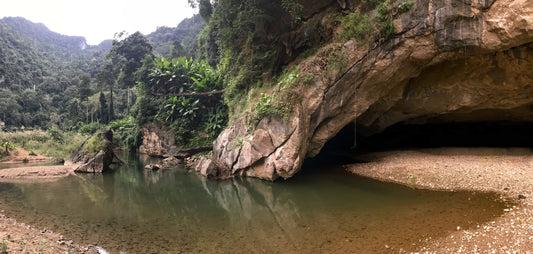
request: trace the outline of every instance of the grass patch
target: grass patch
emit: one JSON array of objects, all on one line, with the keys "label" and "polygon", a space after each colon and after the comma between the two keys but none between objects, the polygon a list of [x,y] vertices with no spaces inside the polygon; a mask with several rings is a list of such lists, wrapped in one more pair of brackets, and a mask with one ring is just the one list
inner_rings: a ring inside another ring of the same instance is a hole
[{"label": "grass patch", "polygon": [[0,254],[7,254],[7,250],[8,246],[6,242],[4,241],[6,240],[2,240],[2,243],[0,245]]},{"label": "grass patch", "polygon": [[88,140],[84,148],[84,150],[91,154],[93,156],[101,150],[103,150],[105,147],[105,141],[102,136],[103,135],[97,134],[95,134]]},{"label": "grass patch", "polygon": [[0,141],[8,141],[12,143],[16,146],[24,149],[30,152],[30,157],[39,154],[55,158],[64,159],[69,157],[72,153],[77,148],[87,139],[86,135],[70,132],[62,133],[64,140],[68,140],[68,142],[60,142],[56,139],[52,138],[46,131],[25,131],[23,132],[15,132],[11,133],[4,132],[0,132]]}]

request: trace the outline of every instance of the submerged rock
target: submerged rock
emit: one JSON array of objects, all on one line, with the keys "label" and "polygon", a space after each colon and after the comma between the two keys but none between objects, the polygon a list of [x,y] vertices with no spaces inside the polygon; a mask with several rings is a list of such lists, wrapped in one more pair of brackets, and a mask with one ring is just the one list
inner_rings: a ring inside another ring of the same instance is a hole
[{"label": "submerged rock", "polygon": [[73,167],[75,172],[82,173],[101,173],[110,169],[108,168],[115,160],[122,164],[113,151],[112,146],[113,134],[111,130],[105,130],[95,134],[85,141],[71,156],[65,163],[65,165]]},{"label": "submerged rock", "polygon": [[162,168],[161,165],[155,164],[147,164],[149,165],[145,165],[144,169],[147,170],[156,171]]}]

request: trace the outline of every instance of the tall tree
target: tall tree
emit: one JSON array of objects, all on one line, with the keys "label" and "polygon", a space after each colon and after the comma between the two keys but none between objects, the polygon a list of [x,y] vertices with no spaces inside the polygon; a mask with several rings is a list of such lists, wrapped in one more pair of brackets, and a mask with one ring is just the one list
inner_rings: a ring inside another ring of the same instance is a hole
[{"label": "tall tree", "polygon": [[91,78],[88,74],[85,74],[81,75],[79,79],[80,79],[78,91],[79,93],[79,97],[81,101],[87,101],[88,97],[92,94],[92,89],[91,91],[90,84]]},{"label": "tall tree", "polygon": [[97,75],[97,79],[101,87],[108,87],[110,94],[110,100],[108,110],[107,118],[106,120],[110,121],[114,119],[114,111],[113,96],[113,92],[117,77],[120,70],[119,67],[120,62],[120,58],[113,57],[108,55],[107,59],[105,64],[101,70]]},{"label": "tall tree", "polygon": [[107,106],[107,102],[104,94],[101,90],[99,99],[100,105],[100,117],[102,122],[104,123],[108,123],[107,118],[107,112],[108,114]]},{"label": "tall tree", "polygon": [[121,70],[123,74],[121,79],[119,80],[120,84],[126,87],[133,87],[135,84],[135,80],[133,75],[142,64],[142,61],[148,53],[150,56],[152,53],[152,46],[146,37],[139,32],[137,32],[120,41],[115,41],[112,48],[107,55],[113,58],[117,58],[119,55],[124,61]]},{"label": "tall tree", "polygon": [[171,53],[171,58],[178,58],[184,56],[186,56],[186,51],[183,45],[180,41],[174,41]]}]

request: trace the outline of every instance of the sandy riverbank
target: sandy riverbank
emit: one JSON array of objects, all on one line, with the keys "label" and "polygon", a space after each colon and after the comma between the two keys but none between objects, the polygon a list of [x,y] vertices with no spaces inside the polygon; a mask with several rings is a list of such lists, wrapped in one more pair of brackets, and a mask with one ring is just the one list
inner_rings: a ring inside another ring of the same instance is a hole
[{"label": "sandy riverbank", "polygon": [[487,191],[500,193],[503,198],[516,200],[517,205],[505,211],[504,215],[490,222],[471,230],[463,230],[459,228],[456,232],[439,239],[425,239],[421,240],[423,247],[419,252],[442,253],[533,253],[533,150],[525,148],[436,148],[434,149],[424,149],[384,152],[362,155],[357,159],[369,162],[344,166],[346,169],[355,174],[384,181],[398,183],[418,188],[438,190],[448,190],[452,191],[461,190]]},{"label": "sandy riverbank", "polygon": [[63,177],[67,176],[74,172],[72,167],[61,165],[55,165],[53,166],[44,166],[26,167],[12,168],[0,169],[0,181],[6,181],[29,180],[36,180],[51,179]]},{"label": "sandy riverbank", "polygon": [[[23,223],[18,222],[13,218],[7,217],[0,208],[0,253],[5,245],[8,253],[99,253],[94,247],[86,246],[82,246],[61,235],[45,229],[37,229]],[[29,181],[45,181],[57,179],[67,176],[73,172],[71,168],[63,165],[57,165],[55,166],[40,166],[0,169],[0,182]]]}]

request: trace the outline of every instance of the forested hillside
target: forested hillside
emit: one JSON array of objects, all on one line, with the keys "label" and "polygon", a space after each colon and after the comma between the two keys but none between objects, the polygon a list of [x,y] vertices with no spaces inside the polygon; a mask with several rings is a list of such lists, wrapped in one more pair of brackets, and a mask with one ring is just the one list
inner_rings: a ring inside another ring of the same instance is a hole
[{"label": "forested hillside", "polygon": [[7,17],[0,20],[0,93],[3,97],[0,101],[0,120],[4,130],[29,129],[47,129],[55,125],[64,130],[73,130],[94,131],[98,126],[127,116],[136,99],[134,87],[139,78],[135,73],[143,65],[145,56],[149,56],[145,62],[151,62],[154,58],[190,56],[195,44],[196,38],[205,25],[199,15],[183,20],[176,28],[160,27],[147,37],[139,33],[132,34],[118,33],[115,40],[106,40],[96,46],[87,45],[84,37],[62,35],[49,30],[44,24],[37,24],[20,17]]},{"label": "forested hillside", "polygon": [[52,125],[60,125],[77,113],[68,111],[72,108],[72,99],[77,96],[77,89],[83,75],[91,76],[96,74],[102,64],[105,51],[108,49],[104,43],[98,46],[88,46],[83,37],[74,37],[62,35],[51,31],[42,24],[36,24],[22,18],[5,18],[0,21],[0,89],[2,96],[0,103],[0,121],[4,122],[7,129],[24,127],[42,128],[46,129]]},{"label": "forested hillside", "polygon": [[190,18],[187,18],[182,21],[175,27],[158,27],[156,31],[147,35],[147,37],[153,44],[155,53],[163,57],[192,56],[196,45],[196,39],[205,26],[205,24],[199,15],[196,15]]}]

